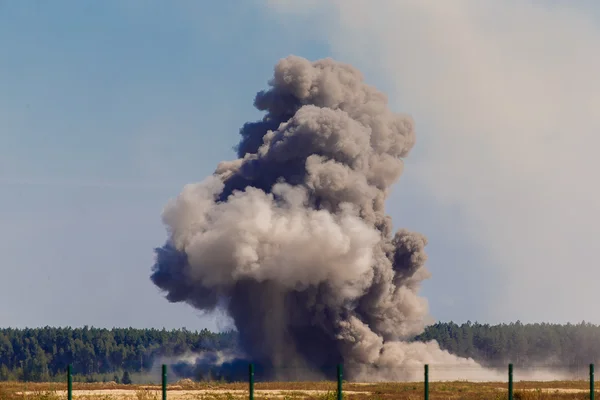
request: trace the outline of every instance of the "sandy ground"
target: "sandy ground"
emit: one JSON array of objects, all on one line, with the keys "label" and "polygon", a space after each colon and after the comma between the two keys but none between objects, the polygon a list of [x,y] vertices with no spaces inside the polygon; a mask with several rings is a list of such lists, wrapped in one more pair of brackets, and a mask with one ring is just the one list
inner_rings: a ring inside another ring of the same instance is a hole
[{"label": "sandy ground", "polygon": [[[167,395],[169,400],[175,399],[179,400],[194,399],[200,396],[230,394],[236,396],[247,396],[249,390],[245,389],[195,389],[193,390],[168,390]],[[73,389],[73,397],[109,397],[113,399],[122,398],[120,399],[135,398],[137,390],[117,389],[83,390],[77,390]],[[255,396],[282,397],[289,396],[291,397],[303,395],[320,395],[328,393],[324,390],[314,390],[310,389],[302,390],[254,389]],[[147,394],[152,398],[161,399],[162,393],[160,390],[146,390]],[[360,392],[344,390],[344,394],[369,394],[369,392]],[[60,396],[67,396],[67,391],[58,389],[55,393]],[[32,395],[36,392],[18,392],[17,395]]]},{"label": "sandy ground", "polygon": [[[196,389],[192,390],[168,390],[167,395],[169,400],[188,400],[196,399],[200,396],[213,395],[221,395],[230,394],[237,397],[242,396],[247,396],[247,389]],[[119,389],[101,389],[99,390],[73,390],[73,397],[100,397],[116,399],[135,399],[137,396],[137,390]],[[291,397],[305,395],[311,395],[316,396],[326,394],[328,391],[322,390],[304,389],[306,390],[255,389],[255,396],[282,397]],[[516,389],[516,391],[540,391],[544,393],[586,393],[590,391],[585,389],[561,388],[546,388],[536,389],[532,388],[530,389]],[[162,392],[159,390],[145,390],[150,399],[161,399]],[[344,394],[370,394],[370,392],[344,390]],[[62,390],[57,390],[57,395],[66,397],[68,391]],[[19,395],[32,395],[36,393],[28,391],[26,392],[18,392]],[[502,391],[506,391],[508,389],[502,388],[497,388]]]},{"label": "sandy ground", "polygon": [[[589,393],[589,389],[565,388],[514,388],[513,392],[526,392],[524,391],[533,392],[539,391],[543,393],[553,394],[566,393]],[[502,391],[508,391],[508,388],[497,388],[497,390]]]},{"label": "sandy ground", "polygon": [[536,389],[532,388],[530,389],[519,389],[519,391],[540,391],[544,393],[589,393],[589,389],[585,389],[563,388],[546,388]]}]

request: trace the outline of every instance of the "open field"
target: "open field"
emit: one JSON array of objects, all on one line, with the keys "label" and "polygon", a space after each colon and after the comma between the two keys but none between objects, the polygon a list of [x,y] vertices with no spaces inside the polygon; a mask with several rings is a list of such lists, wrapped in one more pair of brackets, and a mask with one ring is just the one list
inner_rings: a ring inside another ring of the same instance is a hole
[{"label": "open field", "polygon": [[[168,386],[167,396],[169,400],[227,400],[248,398],[248,383],[230,383],[181,381]],[[161,400],[161,387],[144,385],[120,385],[112,383],[73,383],[73,398],[79,400]],[[255,384],[255,399],[311,399],[332,400],[336,399],[336,382],[269,382]],[[555,381],[551,382],[514,382],[514,399],[529,400],[554,399],[589,399],[589,383],[585,381]],[[464,400],[487,399],[494,400],[507,399],[507,384],[503,382],[480,383],[458,382],[431,382],[430,387],[430,400],[451,399]],[[423,382],[411,383],[344,383],[344,399],[406,399],[414,400],[423,399]],[[61,400],[67,398],[66,385],[55,383],[0,382],[0,400]]]}]

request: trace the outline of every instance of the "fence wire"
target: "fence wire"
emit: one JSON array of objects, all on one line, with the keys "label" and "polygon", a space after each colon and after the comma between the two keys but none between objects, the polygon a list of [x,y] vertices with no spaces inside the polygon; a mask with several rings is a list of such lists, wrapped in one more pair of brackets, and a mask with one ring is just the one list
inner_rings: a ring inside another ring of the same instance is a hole
[{"label": "fence wire", "polygon": [[[447,399],[508,399],[594,399],[597,395],[593,365],[564,368],[548,367],[543,365],[517,366],[509,364],[501,368],[483,368],[476,365],[456,365],[434,364],[397,367],[366,367],[359,365],[327,365],[317,369],[300,366],[273,366],[267,368],[252,364],[245,364],[243,373],[235,380],[215,379],[205,374],[197,378],[176,376],[167,364],[162,366],[152,381],[145,384],[139,381],[132,384],[71,382],[69,371],[64,383],[55,383],[50,387],[43,383],[0,383],[0,400],[65,400],[151,400],[250,399],[300,399],[304,398],[329,400],[340,399],[422,399],[426,400]],[[236,373],[243,372],[238,364]]]}]

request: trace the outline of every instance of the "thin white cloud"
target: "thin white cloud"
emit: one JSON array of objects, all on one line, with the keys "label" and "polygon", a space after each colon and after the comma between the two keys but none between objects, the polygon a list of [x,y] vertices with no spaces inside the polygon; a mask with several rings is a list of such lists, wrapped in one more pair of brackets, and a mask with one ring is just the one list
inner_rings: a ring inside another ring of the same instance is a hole
[{"label": "thin white cloud", "polygon": [[[393,101],[415,117],[417,126],[427,126],[427,130],[418,130],[418,145],[421,149],[407,174],[417,175],[425,189],[443,206],[453,205],[461,208],[468,228],[464,233],[465,238],[476,242],[509,277],[505,300],[489,311],[491,319],[573,321],[585,319],[600,322],[600,315],[588,306],[594,299],[600,270],[595,264],[596,242],[600,235],[600,189],[596,173],[600,166],[596,153],[600,143],[600,80],[597,75],[600,70],[600,25],[588,10],[576,7],[574,2],[554,2],[461,0],[447,1],[419,0],[384,0],[378,1],[333,0],[301,9],[304,16],[311,12],[320,17],[334,6],[326,31],[335,56],[381,76],[390,85],[385,89]],[[299,6],[285,1],[270,1],[269,5],[284,18],[294,18]],[[480,282],[490,288],[495,282]]]}]

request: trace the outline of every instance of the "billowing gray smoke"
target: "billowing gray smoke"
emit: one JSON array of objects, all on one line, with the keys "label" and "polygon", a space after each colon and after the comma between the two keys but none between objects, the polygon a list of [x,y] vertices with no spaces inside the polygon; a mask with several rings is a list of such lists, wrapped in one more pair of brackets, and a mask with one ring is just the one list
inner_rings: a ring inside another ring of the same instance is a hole
[{"label": "billowing gray smoke", "polygon": [[423,330],[428,303],[417,295],[421,281],[430,275],[424,266],[426,237],[403,229],[392,235],[390,218],[385,214],[384,204],[391,185],[399,179],[403,169],[403,160],[416,142],[412,118],[389,111],[386,96],[364,82],[361,73],[351,66],[326,59],[313,62],[293,55],[277,62],[269,90],[257,93],[254,105],[266,114],[262,121],[247,124],[242,128],[237,160],[219,163],[214,174],[200,183],[187,185],[179,196],[167,205],[163,217],[170,239],[158,252],[152,278],[172,302],[186,302],[207,312],[223,306],[235,322],[245,356],[262,366],[265,375],[288,370],[274,367],[298,367],[302,371],[335,371],[335,364],[343,361],[348,379],[397,379],[421,376],[423,363],[478,367],[472,360],[461,359],[441,350],[436,343],[403,343]]}]

